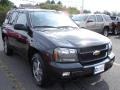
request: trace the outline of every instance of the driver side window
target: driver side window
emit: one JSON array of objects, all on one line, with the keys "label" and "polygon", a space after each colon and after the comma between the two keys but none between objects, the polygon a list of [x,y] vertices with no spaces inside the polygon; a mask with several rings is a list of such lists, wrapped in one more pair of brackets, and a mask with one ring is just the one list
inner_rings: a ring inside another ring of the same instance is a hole
[{"label": "driver side window", "polygon": [[18,20],[17,18],[16,24],[22,24],[26,26],[27,22],[27,19],[26,14],[22,13],[19,13]]}]

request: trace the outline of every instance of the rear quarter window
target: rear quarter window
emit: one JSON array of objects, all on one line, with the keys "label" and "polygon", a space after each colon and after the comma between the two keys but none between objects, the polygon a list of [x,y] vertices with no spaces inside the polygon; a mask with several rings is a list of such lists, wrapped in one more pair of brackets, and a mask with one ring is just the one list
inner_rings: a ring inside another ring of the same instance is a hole
[{"label": "rear quarter window", "polygon": [[103,17],[100,15],[96,15],[97,21],[98,22],[103,22]]}]

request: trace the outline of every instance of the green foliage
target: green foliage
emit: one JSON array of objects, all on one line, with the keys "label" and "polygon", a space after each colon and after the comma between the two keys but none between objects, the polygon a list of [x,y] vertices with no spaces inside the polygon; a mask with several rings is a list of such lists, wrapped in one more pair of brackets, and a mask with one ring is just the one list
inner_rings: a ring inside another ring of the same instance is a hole
[{"label": "green foliage", "polygon": [[104,11],[103,14],[110,15],[112,14],[108,11]]},{"label": "green foliage", "polygon": [[1,0],[0,5],[0,26],[2,24],[5,18],[6,14],[8,11],[8,9],[9,11],[12,5],[13,7],[13,3],[9,2],[11,1],[5,0]]},{"label": "green foliage", "polygon": [[94,14],[101,14],[101,12],[99,11],[95,11]]},{"label": "green foliage", "polygon": [[69,7],[68,9],[67,7],[67,11],[71,14],[79,14],[81,12],[79,10],[73,7]]},{"label": "green foliage", "polygon": [[48,0],[46,2],[46,4],[50,4],[51,2],[52,1]]},{"label": "green foliage", "polygon": [[0,12],[0,27],[4,21],[6,14],[6,12]]},{"label": "green foliage", "polygon": [[81,12],[77,9],[73,7],[69,7],[67,8],[61,4],[63,3],[59,1],[57,4],[52,4],[52,0],[50,3],[49,0],[48,0],[44,3],[42,3],[38,5],[41,9],[48,9],[61,11],[65,11],[69,13],[70,14],[77,14]]},{"label": "green foliage", "polygon": [[62,5],[62,2],[60,1],[59,0],[57,4],[59,5]]},{"label": "green foliage", "polygon": [[55,1],[53,0],[51,2],[51,4],[55,4]]},{"label": "green foliage", "polygon": [[40,6],[40,8],[45,9],[47,9],[58,10],[62,10],[64,8],[60,5],[52,4],[41,3]]},{"label": "green foliage", "polygon": [[84,10],[83,13],[87,14],[92,12],[88,10]]}]

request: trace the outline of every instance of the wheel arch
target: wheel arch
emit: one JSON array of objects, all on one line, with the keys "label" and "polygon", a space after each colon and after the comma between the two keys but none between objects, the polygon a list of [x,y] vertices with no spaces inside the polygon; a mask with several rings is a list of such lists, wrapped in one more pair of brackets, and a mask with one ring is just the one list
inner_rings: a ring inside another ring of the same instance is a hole
[{"label": "wheel arch", "polygon": [[109,26],[104,26],[104,29],[107,29],[109,31],[110,30]]},{"label": "wheel arch", "polygon": [[31,63],[30,59],[31,60],[33,54],[37,52],[39,52],[36,48],[29,46],[28,53],[28,58]]},{"label": "wheel arch", "polygon": [[7,37],[8,38],[6,34],[4,33],[2,33],[2,39],[4,42],[4,38]]}]

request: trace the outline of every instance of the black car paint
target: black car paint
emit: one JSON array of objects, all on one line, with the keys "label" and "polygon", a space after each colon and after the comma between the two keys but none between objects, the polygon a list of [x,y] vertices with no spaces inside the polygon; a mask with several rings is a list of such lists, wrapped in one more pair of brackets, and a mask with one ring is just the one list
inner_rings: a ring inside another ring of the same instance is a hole
[{"label": "black car paint", "polygon": [[[12,26],[12,30],[8,25],[3,25],[2,33],[3,39],[4,41],[4,36],[7,36],[11,47],[24,56],[27,56],[29,52],[30,49],[33,48],[37,50],[41,55],[43,59],[46,64],[46,67],[50,69],[47,71],[52,71],[60,74],[61,76],[62,72],[68,71],[72,71],[70,70],[77,72],[75,71],[79,71],[82,69],[84,70],[83,66],[78,62],[76,63],[66,63],[68,64],[60,63],[55,63],[54,58],[52,57],[54,49],[59,47],[68,48],[73,48],[77,49],[85,47],[95,46],[105,44],[109,44],[110,40],[106,37],[103,36],[99,34],[85,29],[73,28],[33,28],[30,23],[30,20],[27,16],[28,23],[28,31],[22,30],[14,30]],[[111,59],[111,61],[107,63],[109,63],[112,67],[113,62],[111,64],[110,62],[115,60],[113,56]],[[91,71],[93,71],[93,66],[92,69],[90,68],[91,69],[87,68]],[[27,14],[29,13],[25,13]],[[26,15],[28,16],[30,15]],[[82,71],[81,73],[83,73]]]}]

